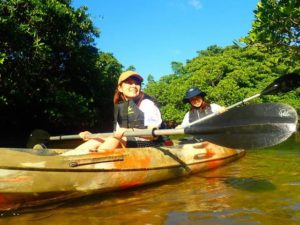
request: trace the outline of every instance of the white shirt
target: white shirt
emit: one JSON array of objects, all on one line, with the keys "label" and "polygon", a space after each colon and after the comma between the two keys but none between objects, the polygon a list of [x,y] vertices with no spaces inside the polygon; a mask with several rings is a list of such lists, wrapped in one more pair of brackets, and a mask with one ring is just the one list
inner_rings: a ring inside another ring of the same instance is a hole
[{"label": "white shirt", "polygon": [[148,99],[143,99],[139,107],[140,110],[143,111],[144,115],[144,125],[148,127],[149,126],[151,126],[160,127],[162,120],[160,111],[156,105],[155,106],[154,102]]},{"label": "white shirt", "polygon": [[[219,109],[222,108],[220,105],[214,103],[210,104],[210,105],[212,113],[217,113],[221,110]],[[189,119],[189,110],[185,115],[183,120],[181,124],[182,127],[185,127],[189,125],[190,124]]]}]

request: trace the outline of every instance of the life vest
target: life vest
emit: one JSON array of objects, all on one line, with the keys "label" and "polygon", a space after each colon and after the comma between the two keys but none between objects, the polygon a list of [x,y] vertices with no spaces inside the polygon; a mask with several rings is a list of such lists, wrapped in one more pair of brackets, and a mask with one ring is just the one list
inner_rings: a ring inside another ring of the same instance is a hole
[{"label": "life vest", "polygon": [[[139,109],[140,103],[141,105],[142,100],[147,99],[152,100],[155,104],[155,100],[150,96],[142,92],[141,93],[141,94],[135,98],[129,101],[124,101],[114,105],[114,130],[116,130],[116,124],[118,123],[120,127],[127,128],[136,128],[143,129],[147,127],[144,124],[144,112]],[[172,146],[173,144],[172,140],[167,136],[159,136],[158,139],[157,139],[153,141],[157,143],[166,146]],[[164,124],[163,122],[160,128],[164,128]]]},{"label": "life vest", "polygon": [[204,109],[198,108],[193,107],[189,112],[189,121],[190,123],[195,121],[208,115],[212,113],[213,113],[210,106],[205,107]]},{"label": "life vest", "polygon": [[142,129],[146,128],[144,124],[144,112],[139,109],[140,103],[141,105],[142,100],[147,99],[153,101],[152,97],[142,92],[141,93],[141,94],[135,98],[131,100],[127,101],[124,101],[119,103],[114,106],[114,129],[116,129],[116,123],[118,123],[120,127],[127,128],[137,128]]}]

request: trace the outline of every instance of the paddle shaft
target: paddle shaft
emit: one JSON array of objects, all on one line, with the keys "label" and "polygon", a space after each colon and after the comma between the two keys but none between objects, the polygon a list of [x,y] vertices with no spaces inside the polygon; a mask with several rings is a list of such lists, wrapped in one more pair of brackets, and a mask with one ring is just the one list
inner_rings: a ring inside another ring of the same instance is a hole
[{"label": "paddle shaft", "polygon": [[[173,135],[184,134],[184,130],[183,128],[181,129],[160,129],[162,130],[156,129],[152,130],[146,129],[142,129],[131,131],[126,131],[123,136],[127,137],[146,136],[154,136],[169,135]],[[48,139],[51,141],[70,140],[76,139],[80,139],[81,137],[78,135],[62,135],[60,136],[52,136]],[[91,134],[88,138],[93,138],[106,137],[113,136],[114,133],[93,133],[95,134]]]},{"label": "paddle shaft", "polygon": [[[81,139],[81,137],[77,134],[75,135],[66,135],[54,136],[50,136],[49,139],[51,141],[55,141],[68,140]],[[96,134],[92,134],[88,137],[92,138],[101,137],[108,137],[113,135],[113,133],[94,133]]]},{"label": "paddle shaft", "polygon": [[[135,137],[169,135],[187,134],[196,136],[196,139],[208,141],[227,147],[236,148],[247,148],[245,149],[271,146],[279,143],[285,140],[296,130],[297,118],[297,113],[293,107],[283,104],[268,104],[250,104],[227,111],[208,120],[202,122],[200,126],[194,126],[186,128],[174,129],[155,129],[151,130],[147,129],[141,129],[126,131],[124,134],[125,137]],[[69,135],[63,137],[71,139],[80,137],[79,135]],[[93,134],[88,138],[96,138],[104,134]],[[113,133],[105,133],[108,135]]]}]

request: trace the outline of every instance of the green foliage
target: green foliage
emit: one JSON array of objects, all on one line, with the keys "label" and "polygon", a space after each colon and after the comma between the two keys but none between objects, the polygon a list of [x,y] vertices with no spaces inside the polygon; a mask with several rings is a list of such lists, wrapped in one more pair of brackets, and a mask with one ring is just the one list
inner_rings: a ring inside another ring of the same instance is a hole
[{"label": "green foliage", "polygon": [[116,79],[122,68],[121,64],[110,54],[100,52],[94,45],[94,38],[99,36],[99,30],[95,28],[89,16],[86,12],[86,7],[75,9],[70,6],[71,0],[17,0],[0,1],[0,33],[6,35],[0,35],[0,80],[0,107],[1,113],[0,124],[5,127],[15,128],[22,127],[34,128],[39,127],[47,127],[68,126],[69,129],[81,127],[82,121],[88,126],[96,124],[101,127],[103,123],[102,117],[112,113],[111,101],[113,93],[110,86],[115,85]]},{"label": "green foliage", "polygon": [[[185,74],[172,74],[161,78],[158,82],[152,81],[148,83],[145,91],[157,99],[161,106],[162,115],[166,121],[174,121],[180,123],[184,115],[189,108],[189,105],[182,102],[184,96],[187,89],[192,86],[196,86],[207,93],[207,100],[225,106],[229,106],[237,102],[261,92],[267,86],[275,79],[281,75],[287,73],[300,71],[300,62],[291,57],[286,56],[280,49],[275,49],[270,53],[263,49],[255,47],[239,47],[235,45],[224,48],[214,46],[210,46],[207,50],[199,51],[199,55],[193,59],[188,61],[184,67]],[[299,100],[300,94],[298,89],[287,94],[275,96],[267,96],[263,98],[257,98],[251,102],[280,102],[287,103],[300,110]]]},{"label": "green foliage", "polygon": [[151,83],[155,82],[154,77],[153,75],[149,75],[147,78],[147,82],[148,84]]},{"label": "green foliage", "polygon": [[7,58],[6,55],[6,54],[0,52],[0,65],[4,63],[5,59]]},{"label": "green foliage", "polygon": [[256,44],[260,43],[268,45],[272,48],[274,45],[279,47],[279,46],[290,49],[299,53],[300,39],[300,4],[299,0],[261,0],[257,5],[257,9],[254,11],[255,15],[255,19],[252,24],[252,28],[247,37],[246,37],[241,40],[248,44]]},{"label": "green foliage", "polygon": [[[90,109],[90,105],[92,102],[92,100],[89,101],[80,95],[79,95],[74,92],[65,92],[61,91],[56,93],[56,97],[54,95],[52,99],[47,99],[47,105],[52,107],[47,107],[44,112],[51,121],[57,124],[61,125],[67,123],[66,126],[77,125],[78,117],[81,118],[80,121],[82,124],[90,122],[87,117],[86,119],[86,115],[92,115],[95,113]],[[74,108],[76,108],[76,114],[73,113]],[[72,107],[69,107],[70,102],[72,102]]]},{"label": "green foliage", "polygon": [[136,71],[136,68],[132,65],[129,66],[129,67],[124,70],[126,71],[130,71],[128,70],[132,71]]},{"label": "green foliage", "polygon": [[178,75],[183,74],[185,73],[183,63],[179,62],[171,62],[171,66],[174,73]]},{"label": "green foliage", "polygon": [[[111,127],[113,111],[112,98],[118,77],[122,70],[122,66],[111,53],[102,52],[95,47],[94,38],[99,37],[100,32],[92,23],[86,7],[75,9],[70,6],[70,0],[6,0],[0,2],[0,109],[1,113],[0,122],[1,127],[9,128],[13,131],[37,128],[56,129],[56,131],[67,129],[76,129],[81,130],[88,127],[101,129]],[[160,106],[164,120],[180,123],[189,106],[181,101],[187,89],[192,86],[197,86],[207,93],[207,100],[221,105],[228,106],[260,92],[270,83],[282,74],[294,72],[300,73],[299,48],[299,0],[261,0],[255,13],[255,20],[248,36],[242,39],[249,46],[243,46],[237,42],[224,48],[213,45],[204,50],[200,50],[197,57],[187,60],[186,64],[172,61],[171,66],[174,73],[163,77],[159,81],[155,81],[152,75],[148,76],[145,92],[156,98]],[[283,95],[263,96],[252,101],[256,102],[282,102],[292,105],[300,113],[300,92],[299,88]],[[129,70],[135,70],[135,66],[129,66]]]}]

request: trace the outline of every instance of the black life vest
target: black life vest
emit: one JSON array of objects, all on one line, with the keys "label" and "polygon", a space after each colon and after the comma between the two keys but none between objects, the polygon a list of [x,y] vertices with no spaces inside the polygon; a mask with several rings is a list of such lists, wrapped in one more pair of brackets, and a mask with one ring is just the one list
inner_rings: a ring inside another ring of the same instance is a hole
[{"label": "black life vest", "polygon": [[[118,123],[120,127],[127,128],[137,128],[142,129],[147,128],[144,124],[144,114],[139,108],[140,105],[143,99],[148,99],[152,101],[156,104],[154,99],[150,96],[142,92],[141,93],[141,94],[135,98],[129,101],[124,101],[114,105],[114,130],[116,130],[116,124]],[[152,141],[153,142],[159,145],[172,146],[173,144],[172,140],[167,136],[159,136],[157,139]],[[164,123],[162,123],[160,127],[160,128],[164,128]]]},{"label": "black life vest", "polygon": [[189,112],[189,121],[190,123],[195,121],[208,115],[212,113],[213,113],[210,106],[205,107],[204,109],[198,108],[193,107]]},{"label": "black life vest", "polygon": [[127,128],[136,128],[143,129],[147,127],[144,124],[144,112],[139,109],[140,103],[141,105],[142,100],[147,99],[153,101],[153,98],[146,94],[142,92],[141,93],[141,94],[135,98],[131,100],[127,101],[123,101],[119,103],[114,105],[114,130],[116,130],[116,124],[118,123],[120,127]]}]

